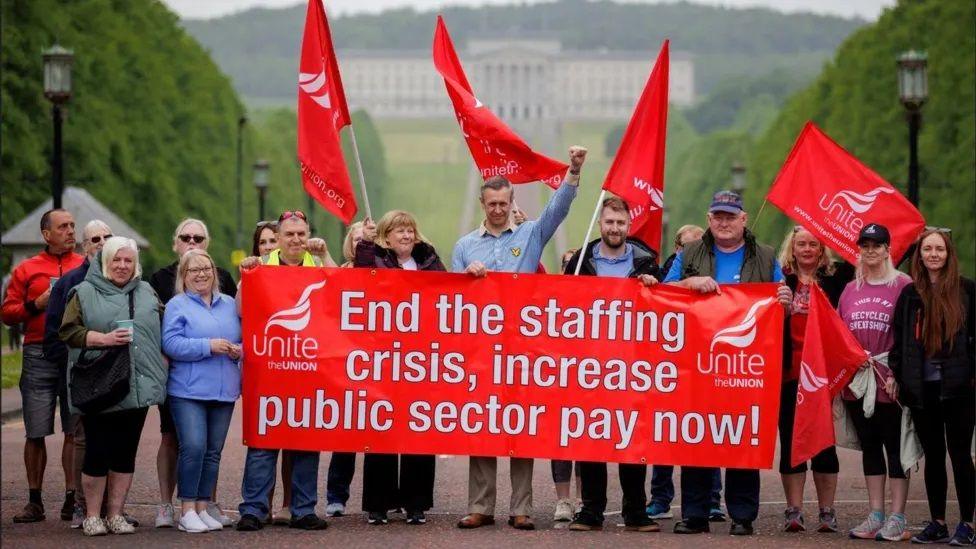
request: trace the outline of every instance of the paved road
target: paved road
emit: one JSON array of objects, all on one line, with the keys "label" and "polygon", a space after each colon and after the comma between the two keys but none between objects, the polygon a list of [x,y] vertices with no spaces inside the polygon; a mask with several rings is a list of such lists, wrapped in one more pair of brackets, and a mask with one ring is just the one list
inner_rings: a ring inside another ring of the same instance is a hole
[{"label": "paved road", "polygon": [[[616,483],[615,467],[611,467],[610,513],[605,531],[590,533],[570,532],[550,520],[555,499],[547,460],[537,460],[534,481],[537,532],[517,532],[502,524],[508,507],[500,504],[496,516],[501,524],[473,531],[460,531],[453,526],[465,509],[467,480],[467,457],[438,458],[435,506],[426,526],[409,526],[399,520],[383,527],[366,525],[360,511],[361,461],[353,484],[352,515],[330,520],[330,528],[323,532],[303,532],[281,527],[268,528],[258,533],[223,532],[193,536],[173,531],[140,527],[134,536],[87,539],[57,518],[63,479],[59,463],[61,435],[49,438],[49,461],[45,498],[49,519],[42,523],[26,525],[12,524],[12,518],[23,506],[26,490],[22,461],[23,424],[17,419],[2,426],[2,501],[0,505],[0,534],[5,547],[62,547],[66,546],[133,547],[164,547],[180,545],[270,546],[295,547],[317,544],[357,547],[455,547],[467,544],[491,547],[621,547],[654,545],[666,547],[700,547],[703,543],[718,542],[724,547],[780,547],[784,545],[815,548],[825,543],[863,546],[871,542],[852,542],[842,534],[787,534],[778,531],[784,506],[781,485],[775,471],[762,472],[762,503],[757,537],[736,539],[727,535],[727,525],[717,525],[712,535],[684,537],[669,533],[674,521],[661,521],[666,533],[644,534],[625,532],[619,523],[620,490]],[[129,511],[146,525],[152,521],[158,496],[155,469],[155,454],[159,439],[156,410],[150,413],[138,458],[135,478],[129,500]],[[866,511],[864,481],[860,474],[860,453],[841,451],[841,474],[837,499],[841,528],[851,528]],[[218,492],[219,500],[232,510],[238,502],[244,452],[241,442],[239,417],[235,419],[224,454]],[[920,471],[912,484],[907,515],[916,529],[927,516]],[[817,514],[812,481],[808,482],[805,510],[808,516]],[[328,460],[324,453],[319,477],[323,494]],[[498,502],[508,502],[507,480],[500,483]],[[507,462],[501,459],[498,477],[507,479]],[[949,505],[950,516],[957,512],[954,504]]]}]

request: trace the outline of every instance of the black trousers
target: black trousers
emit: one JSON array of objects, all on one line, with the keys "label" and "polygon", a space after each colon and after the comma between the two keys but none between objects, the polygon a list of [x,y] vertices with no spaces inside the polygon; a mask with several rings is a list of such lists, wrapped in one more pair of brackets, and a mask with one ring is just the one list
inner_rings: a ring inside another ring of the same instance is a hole
[{"label": "black trousers", "polygon": [[81,417],[86,436],[86,449],[82,471],[86,475],[93,477],[104,477],[110,472],[130,474],[134,472],[134,464],[144,424],[149,408],[137,408],[127,410],[97,414],[86,414]]},{"label": "black trousers", "polygon": [[[608,474],[607,463],[601,462],[578,462],[579,467],[582,502],[581,514],[592,520],[602,522],[607,505],[607,494]],[[645,483],[647,469],[646,465],[630,464],[619,464],[619,479],[623,494],[622,503],[622,513],[625,524],[635,523],[645,515],[645,506],[646,500]]]},{"label": "black trousers", "polygon": [[435,456],[429,455],[366,454],[364,458],[363,475],[363,492],[362,507],[365,512],[384,512],[401,507],[409,511],[425,511],[432,508],[435,471]]},{"label": "black trousers", "polygon": [[902,410],[897,403],[876,401],[874,414],[869,418],[864,417],[863,398],[855,401],[845,400],[843,402],[853,422],[862,450],[862,467],[865,476],[883,475],[888,474],[889,479],[907,479],[900,463]]},{"label": "black trousers", "polygon": [[[760,488],[760,477],[758,469],[730,469],[725,471],[725,497],[727,510],[731,518],[738,521],[755,521],[758,515]],[[715,468],[693,467],[681,467],[682,519],[708,519],[711,502],[711,495]]]},{"label": "black trousers", "polygon": [[932,519],[944,520],[946,516],[947,476],[945,465],[947,448],[951,463],[960,512],[960,521],[973,521],[976,504],[976,471],[970,453],[970,447],[976,423],[976,399],[970,398],[941,399],[941,382],[925,382],[923,389],[923,408],[912,408],[912,415],[925,456],[925,484],[927,498]]},{"label": "black trousers", "polygon": [[[781,401],[779,419],[780,458],[779,473],[784,474],[795,474],[804,473],[808,470],[806,461],[791,468],[793,432],[798,388],[798,380],[783,382],[781,389]],[[811,460],[811,468],[814,473],[837,474],[839,470],[839,461],[835,447],[831,446],[816,454]]]}]

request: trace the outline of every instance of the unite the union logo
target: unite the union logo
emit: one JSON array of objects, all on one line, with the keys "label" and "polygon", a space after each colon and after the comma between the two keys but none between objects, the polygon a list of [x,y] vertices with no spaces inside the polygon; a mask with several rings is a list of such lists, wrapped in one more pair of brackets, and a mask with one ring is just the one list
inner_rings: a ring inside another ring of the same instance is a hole
[{"label": "unite the union logo", "polygon": [[[756,339],[758,331],[758,312],[775,301],[772,296],[753,303],[742,320],[735,325],[719,330],[712,338],[706,358],[703,362],[702,353],[697,353],[697,368],[700,373],[714,376],[715,387],[730,388],[734,387],[755,388],[762,388],[765,360],[761,354],[748,353],[746,348],[753,344]],[[739,352],[723,350],[720,345],[737,348]]]},{"label": "unite the union logo", "polygon": [[[304,337],[299,333],[307,328],[310,322],[312,313],[311,293],[324,287],[327,282],[323,280],[306,286],[295,305],[275,313],[268,318],[262,336],[253,335],[249,351],[256,356],[275,359],[267,361],[267,367],[275,369],[309,371],[317,371],[317,362],[319,346],[316,338]],[[290,336],[273,335],[269,334],[274,326],[292,332]]]}]

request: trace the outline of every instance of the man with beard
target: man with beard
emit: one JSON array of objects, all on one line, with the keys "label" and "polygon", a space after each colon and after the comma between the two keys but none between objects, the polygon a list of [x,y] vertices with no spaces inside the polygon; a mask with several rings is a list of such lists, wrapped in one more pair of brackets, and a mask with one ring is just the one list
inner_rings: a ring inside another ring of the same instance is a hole
[{"label": "man with beard", "polygon": [[[609,197],[602,202],[599,220],[600,238],[591,242],[582,250],[582,264],[579,275],[624,278],[638,278],[642,284],[649,286],[656,283],[661,275],[657,264],[658,254],[644,243],[636,238],[628,238],[631,220],[628,206],[621,198]],[[579,467],[582,492],[582,508],[568,528],[575,531],[590,531],[602,529],[607,501],[607,464],[603,462],[580,462]],[[631,531],[656,532],[660,530],[660,526],[646,515],[644,507],[646,499],[645,487],[646,465],[620,463],[619,468],[620,483],[623,492],[622,513],[626,529]],[[581,252],[577,251],[565,266],[564,273],[573,275],[580,260]]]}]

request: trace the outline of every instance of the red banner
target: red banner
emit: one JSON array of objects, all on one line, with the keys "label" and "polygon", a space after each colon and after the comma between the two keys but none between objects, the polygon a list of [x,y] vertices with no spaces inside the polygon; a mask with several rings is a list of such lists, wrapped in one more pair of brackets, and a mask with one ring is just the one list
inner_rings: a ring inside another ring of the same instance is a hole
[{"label": "red banner", "polygon": [[348,224],[356,214],[357,206],[342,152],[339,130],[351,123],[327,19],[321,0],[309,0],[301,51],[297,114],[297,153],[305,191],[330,212]]},{"label": "red banner", "polygon": [[923,229],[925,222],[920,212],[895,188],[835,142],[812,122],[807,122],[767,195],[768,200],[852,264],[856,264],[859,253],[856,241],[861,228],[871,223],[878,223],[888,228],[891,236],[891,256],[896,264]]},{"label": "red banner", "polygon": [[496,273],[479,280],[466,275],[391,270],[260,267],[243,275],[244,386],[244,441],[248,446],[313,450],[530,457],[641,463],[767,468],[773,463],[781,376],[783,309],[775,299],[776,284],[724,285],[721,294],[703,295],[672,286],[643,287],[634,279],[585,280],[578,277]]},{"label": "red banner", "polygon": [[442,17],[438,15],[433,44],[433,59],[436,69],[444,79],[463,136],[483,179],[501,175],[514,184],[541,181],[554,188],[558,188],[568,169],[568,165],[533,151],[526,142],[476,98],[463,70]]},{"label": "red banner", "polygon": [[602,187],[616,194],[628,203],[632,220],[630,234],[640,239],[654,249],[660,251],[664,197],[665,152],[667,127],[669,67],[669,40],[663,44],[651,73],[624,134],[619,148]]}]

